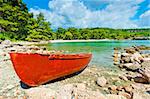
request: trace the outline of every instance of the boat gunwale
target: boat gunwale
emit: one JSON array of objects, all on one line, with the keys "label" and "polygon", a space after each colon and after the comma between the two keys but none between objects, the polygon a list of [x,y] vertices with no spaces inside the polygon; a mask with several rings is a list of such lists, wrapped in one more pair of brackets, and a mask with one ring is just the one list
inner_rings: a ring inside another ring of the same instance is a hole
[{"label": "boat gunwale", "polygon": [[[50,61],[51,60],[70,60],[81,59],[88,58],[93,55],[90,53],[86,53],[72,54],[45,54],[35,53],[31,53],[17,52],[11,52],[8,54],[18,54],[31,55],[37,55],[46,56],[50,56],[48,57]],[[50,57],[53,55],[56,55],[54,57]],[[71,57],[68,57],[69,56]]]}]

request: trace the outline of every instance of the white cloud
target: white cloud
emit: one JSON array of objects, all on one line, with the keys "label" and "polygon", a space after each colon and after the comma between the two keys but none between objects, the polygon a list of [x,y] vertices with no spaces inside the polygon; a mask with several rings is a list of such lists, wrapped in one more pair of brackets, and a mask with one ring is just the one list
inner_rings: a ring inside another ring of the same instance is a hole
[{"label": "white cloud", "polygon": [[150,10],[147,11],[140,16],[139,23],[138,21],[139,26],[144,27],[146,27],[150,26]]},{"label": "white cloud", "polygon": [[[132,17],[135,15],[139,6],[137,5],[144,1],[142,0],[102,0],[103,2],[107,2],[108,4],[105,9],[102,10],[92,11],[88,8],[86,6],[83,2],[85,1],[83,0],[51,0],[53,1],[49,1],[48,7],[49,5],[49,10],[41,9],[35,9],[31,8],[30,11],[31,12],[35,15],[41,12],[43,13],[47,21],[49,21],[52,23],[52,27],[54,28],[61,27],[84,27],[82,28],[91,27],[102,27],[121,28],[131,28],[138,27],[138,24],[130,19]],[[143,20],[147,20],[147,17],[144,15],[142,15],[140,19]]]}]

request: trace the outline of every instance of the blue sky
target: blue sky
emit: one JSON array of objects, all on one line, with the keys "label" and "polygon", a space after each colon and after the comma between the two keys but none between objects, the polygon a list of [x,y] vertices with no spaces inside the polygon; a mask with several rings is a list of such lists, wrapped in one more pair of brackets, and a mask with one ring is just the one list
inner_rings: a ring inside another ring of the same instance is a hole
[{"label": "blue sky", "polygon": [[65,27],[63,28],[72,27],[82,28],[91,27],[101,27],[120,28],[133,28],[150,27],[150,0],[23,0],[27,5],[29,12],[33,13],[35,16],[41,12],[44,14],[46,20],[52,23],[52,28]]}]

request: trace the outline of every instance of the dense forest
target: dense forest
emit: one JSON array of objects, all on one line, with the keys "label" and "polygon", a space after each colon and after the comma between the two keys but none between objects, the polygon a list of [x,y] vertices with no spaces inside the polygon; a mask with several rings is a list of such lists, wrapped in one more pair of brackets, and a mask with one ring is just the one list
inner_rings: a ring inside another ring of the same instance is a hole
[{"label": "dense forest", "polygon": [[138,29],[120,29],[102,28],[98,28],[100,27],[94,28],[78,28],[72,27],[65,29],[61,27],[54,31],[51,28],[51,23],[48,22],[44,19],[44,15],[41,13],[34,18],[32,13],[29,13],[26,4],[21,1],[23,0],[0,0],[0,40],[10,39],[11,40],[18,40],[37,41],[44,40],[63,39],[67,40],[78,39],[133,39],[137,37],[150,37],[150,28]]}]

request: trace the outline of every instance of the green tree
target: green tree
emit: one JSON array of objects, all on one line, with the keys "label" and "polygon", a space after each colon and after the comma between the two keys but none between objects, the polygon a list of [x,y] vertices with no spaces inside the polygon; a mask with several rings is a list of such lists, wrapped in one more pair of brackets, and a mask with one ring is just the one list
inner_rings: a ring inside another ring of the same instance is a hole
[{"label": "green tree", "polygon": [[67,40],[72,40],[73,36],[71,33],[72,32],[67,31],[66,33],[65,31],[64,39]]},{"label": "green tree", "polygon": [[34,40],[32,41],[36,40],[34,41],[44,40],[55,39],[54,33],[52,31],[50,27],[51,24],[50,23],[45,21],[44,16],[41,12],[38,16],[37,14],[37,19],[33,19],[33,18],[28,22],[30,23],[27,27],[28,31],[28,35],[26,39],[27,40],[31,41]]},{"label": "green tree", "polygon": [[59,27],[56,32],[57,39],[63,39],[64,37],[64,35],[66,31],[64,28]]}]

